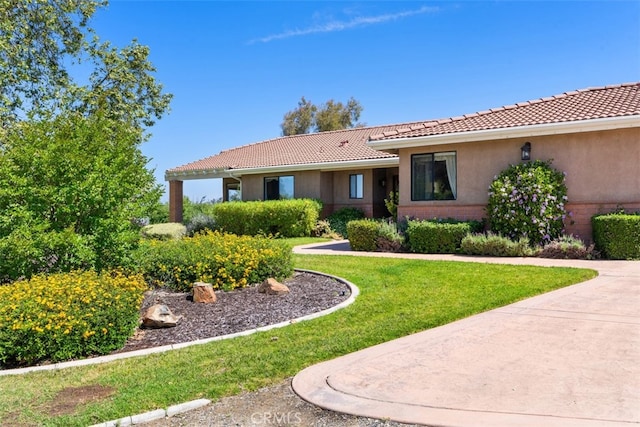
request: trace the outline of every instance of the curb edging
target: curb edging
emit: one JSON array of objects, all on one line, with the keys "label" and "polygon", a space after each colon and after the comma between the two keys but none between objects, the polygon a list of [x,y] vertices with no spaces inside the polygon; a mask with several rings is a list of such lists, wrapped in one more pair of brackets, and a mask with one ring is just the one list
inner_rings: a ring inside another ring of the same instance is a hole
[{"label": "curb edging", "polygon": [[118,427],[127,426],[145,423],[169,417],[205,406],[212,402],[208,399],[199,399],[176,405],[171,406],[166,409],[159,409],[143,413],[114,420],[107,421],[103,423],[95,424],[89,427]]}]

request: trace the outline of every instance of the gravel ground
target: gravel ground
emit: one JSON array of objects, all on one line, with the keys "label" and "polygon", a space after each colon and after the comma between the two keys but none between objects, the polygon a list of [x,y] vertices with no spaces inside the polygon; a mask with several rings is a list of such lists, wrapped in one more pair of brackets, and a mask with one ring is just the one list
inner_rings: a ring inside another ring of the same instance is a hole
[{"label": "gravel ground", "polygon": [[256,287],[249,287],[228,292],[216,291],[217,302],[212,304],[194,303],[190,294],[169,292],[160,289],[146,293],[140,312],[141,316],[152,304],[166,304],[175,315],[182,316],[176,327],[159,329],[138,329],[135,334],[118,353],[190,341],[235,333],[285,321],[320,311],[334,306],[350,297],[350,290],[345,284],[327,276],[302,272],[297,272],[283,283],[289,287],[290,292],[284,295],[268,295],[258,292]]},{"label": "gravel ground", "polygon": [[220,427],[273,426],[330,427],[399,427],[416,426],[384,420],[353,416],[322,409],[299,398],[292,390],[289,379],[282,383],[253,392],[221,399],[205,407],[160,420],[144,424],[145,427]]}]

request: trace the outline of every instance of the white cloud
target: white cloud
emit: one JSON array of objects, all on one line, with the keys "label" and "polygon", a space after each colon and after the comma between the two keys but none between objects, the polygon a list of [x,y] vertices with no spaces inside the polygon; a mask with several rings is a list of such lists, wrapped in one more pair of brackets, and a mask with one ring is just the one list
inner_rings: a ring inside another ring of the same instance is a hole
[{"label": "white cloud", "polygon": [[306,28],[287,31],[251,40],[249,44],[258,43],[267,43],[272,41],[320,33],[326,33],[342,31],[354,28],[361,27],[383,23],[421,14],[437,12],[439,8],[424,6],[418,9],[411,10],[374,16],[366,16],[356,17],[347,21],[330,21],[326,23],[312,26]]}]

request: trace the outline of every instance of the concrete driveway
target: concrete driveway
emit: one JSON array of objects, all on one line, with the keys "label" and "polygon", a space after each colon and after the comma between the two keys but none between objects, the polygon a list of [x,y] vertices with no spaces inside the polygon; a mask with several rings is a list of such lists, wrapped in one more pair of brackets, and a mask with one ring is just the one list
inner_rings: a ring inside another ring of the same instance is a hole
[{"label": "concrete driveway", "polygon": [[595,279],[376,346],[307,368],[293,378],[293,388],[303,399],[324,408],[340,412],[401,422],[439,426],[585,426],[628,426],[640,423],[640,261],[584,261],[517,258],[500,259],[475,257],[357,253],[348,251],[348,241],[329,244],[298,247],[294,251],[302,253],[366,256],[405,256],[410,258],[553,266],[570,266],[596,269],[600,275]]}]

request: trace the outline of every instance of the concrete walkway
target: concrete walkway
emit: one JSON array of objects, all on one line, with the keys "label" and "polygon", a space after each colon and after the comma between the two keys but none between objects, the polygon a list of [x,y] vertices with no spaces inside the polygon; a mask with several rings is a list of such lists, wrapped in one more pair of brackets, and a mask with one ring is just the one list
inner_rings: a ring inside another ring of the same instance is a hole
[{"label": "concrete walkway", "polygon": [[323,408],[351,414],[409,423],[439,426],[564,426],[628,426],[640,423],[640,261],[585,261],[526,258],[490,258],[404,254],[357,253],[348,251],[348,242],[296,247],[297,253],[393,257],[552,266],[571,266],[595,269],[600,273],[597,278],[439,327],[376,346],[307,368],[293,378],[293,389],[304,399]]}]

